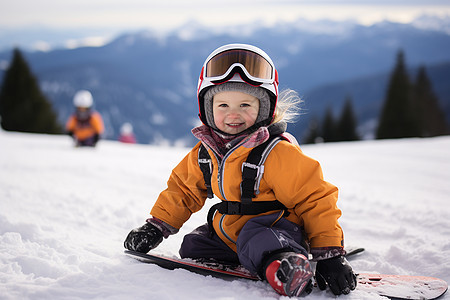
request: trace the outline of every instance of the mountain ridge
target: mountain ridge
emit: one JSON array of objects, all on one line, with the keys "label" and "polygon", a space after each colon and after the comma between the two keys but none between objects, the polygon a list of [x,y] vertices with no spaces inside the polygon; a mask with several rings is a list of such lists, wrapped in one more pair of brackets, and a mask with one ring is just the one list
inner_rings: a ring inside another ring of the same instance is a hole
[{"label": "mountain ridge", "polygon": [[[420,65],[425,65],[430,71],[430,76],[448,116],[450,116],[450,93],[442,82],[450,82],[448,69],[450,60],[450,35],[440,30],[420,28],[412,24],[402,24],[384,21],[367,27],[351,23],[323,21],[321,30],[302,29],[301,24],[287,23],[276,28],[252,26],[250,35],[243,34],[235,35],[194,26],[191,32],[207,32],[196,39],[190,39],[175,31],[163,38],[148,31],[124,33],[103,46],[53,50],[48,52],[23,51],[44,92],[52,102],[58,112],[60,121],[64,122],[72,110],[71,99],[77,89],[89,89],[93,93],[97,108],[104,117],[107,129],[105,138],[116,139],[121,125],[125,122],[131,122],[140,143],[190,145],[196,142],[190,133],[192,127],[199,124],[197,113],[196,88],[198,77],[203,61],[212,50],[223,44],[237,42],[253,44],[265,50],[274,61],[280,75],[280,89],[290,88],[296,90],[306,101],[306,116],[302,116],[299,122],[289,127],[300,140],[312,115],[319,116],[325,111],[327,102],[332,101],[334,110],[340,111],[339,102],[344,100],[342,94],[350,94],[354,100],[359,123],[363,128],[377,116],[386,87],[385,83],[394,64],[397,51],[401,48],[405,53],[407,66],[413,70]],[[0,52],[0,61],[9,61],[10,51]],[[334,24],[337,28],[332,32],[326,31]],[[442,71],[433,71],[439,65]],[[370,79],[364,84],[365,77]],[[365,84],[373,88],[364,88]],[[373,90],[369,96],[367,90]],[[0,72],[0,80],[4,73]]]}]

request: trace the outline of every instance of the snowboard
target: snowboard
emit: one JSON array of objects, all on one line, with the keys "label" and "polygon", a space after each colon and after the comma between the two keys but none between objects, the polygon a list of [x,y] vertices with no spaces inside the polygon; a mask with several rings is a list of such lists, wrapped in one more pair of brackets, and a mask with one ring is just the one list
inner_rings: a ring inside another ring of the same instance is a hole
[{"label": "snowboard", "polygon": [[[156,264],[163,268],[171,270],[178,269],[184,269],[199,274],[207,276],[209,275],[215,277],[227,280],[233,280],[239,278],[249,279],[255,281],[262,280],[258,276],[249,272],[249,271],[239,264],[233,265],[229,263],[205,259],[201,260],[185,259],[174,257],[170,257],[154,253],[148,253],[146,254],[128,250],[123,251],[128,255],[142,262],[147,263]],[[346,248],[346,257],[349,257],[364,251],[364,248]]]},{"label": "snowboard", "polygon": [[448,285],[444,280],[432,277],[420,276],[398,275],[374,274],[368,274],[362,273],[357,275],[357,290],[359,290],[373,293],[393,299],[435,299],[443,295],[447,291]]},{"label": "snowboard", "polygon": [[[358,284],[356,289],[362,291],[374,293],[394,299],[436,299],[445,293],[448,287],[446,282],[440,279],[431,277],[402,275],[371,274],[361,273],[357,275]],[[145,263],[155,264],[163,268],[171,270],[178,269],[184,269],[199,274],[207,276],[211,276],[227,280],[245,279],[257,281],[262,279],[256,275],[252,274],[246,269],[240,265],[233,265],[216,261],[184,259],[173,257],[169,257],[154,253],[148,254],[125,250],[125,253],[133,258]],[[348,258],[363,251],[364,248],[346,249]]]}]

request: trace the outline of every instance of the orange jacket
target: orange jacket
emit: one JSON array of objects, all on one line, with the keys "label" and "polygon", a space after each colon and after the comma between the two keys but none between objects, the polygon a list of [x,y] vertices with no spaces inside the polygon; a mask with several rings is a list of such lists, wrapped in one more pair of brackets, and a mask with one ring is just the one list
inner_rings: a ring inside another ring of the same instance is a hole
[{"label": "orange jacket", "polygon": [[71,115],[68,120],[66,124],[66,130],[73,133],[77,140],[81,141],[91,137],[97,134],[102,134],[104,130],[104,125],[100,113],[93,111],[90,118],[87,122],[79,122],[75,116],[76,115]]},{"label": "orange jacket", "polygon": [[[260,193],[252,201],[269,201],[278,200],[285,205],[290,213],[287,219],[304,227],[310,247],[343,247],[343,232],[337,220],[341,215],[341,211],[337,208],[338,188],[324,181],[321,168],[318,162],[304,155],[299,146],[292,144],[287,141],[281,141],[271,151],[264,165],[264,174],[260,184]],[[188,220],[191,215],[202,208],[205,203],[207,194],[203,176],[198,164],[198,158],[199,142],[173,170],[168,181],[168,187],[159,196],[150,214],[160,219],[178,229]],[[218,172],[219,168],[218,162],[211,149],[207,149],[213,161],[212,188],[215,196],[222,200],[240,201],[240,185],[242,178],[241,167],[252,149],[241,146],[236,149],[222,162],[223,174],[223,195],[219,188]],[[235,242],[240,231],[246,222],[256,216],[244,215],[223,215],[217,212],[213,221],[213,225],[217,234],[231,248],[236,251]]]}]

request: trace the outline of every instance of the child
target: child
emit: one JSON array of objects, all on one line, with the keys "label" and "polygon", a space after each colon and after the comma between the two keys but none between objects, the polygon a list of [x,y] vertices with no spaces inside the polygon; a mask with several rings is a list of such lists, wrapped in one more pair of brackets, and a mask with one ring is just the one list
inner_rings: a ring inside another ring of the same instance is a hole
[{"label": "child", "polygon": [[90,92],[86,90],[80,90],[75,95],[73,99],[73,103],[76,109],[74,114],[70,116],[66,124],[66,129],[68,133],[74,140],[77,147],[82,146],[88,146],[95,147],[100,137],[104,130],[103,120],[98,112],[92,110],[93,98]]},{"label": "child", "polygon": [[123,124],[120,129],[120,135],[118,140],[123,143],[136,144],[136,138],[133,131],[133,126],[129,123],[127,122]]},{"label": "child", "polygon": [[[259,48],[243,44],[229,44],[216,49],[205,61],[200,77],[198,87],[199,116],[204,125],[193,129],[193,133],[200,141],[174,169],[168,181],[168,187],[159,196],[151,212],[152,218],[147,219],[146,224],[131,231],[123,244],[127,249],[145,253],[154,248],[171,234],[175,234],[191,214],[201,209],[209,192],[198,158],[201,144],[207,149],[212,162],[211,190],[222,202],[212,208],[209,215],[210,222],[198,228],[184,237],[180,250],[180,257],[197,259],[204,258],[242,265],[268,282],[280,295],[295,296],[311,293],[313,273],[308,259],[309,253],[316,262],[316,281],[322,290],[328,285],[334,294],[347,294],[356,287],[356,278],[350,266],[344,257],[342,230],[337,220],[342,213],[336,206],[338,191],[336,187],[324,181],[319,163],[303,154],[297,144],[288,141],[289,137],[285,132],[286,124],[283,120],[287,107],[277,106],[278,90],[278,74],[269,56]],[[264,163],[264,172],[259,172],[260,178],[256,193],[248,197],[242,196],[247,193],[242,176],[243,166],[251,150],[276,135],[286,137],[272,148]]]}]

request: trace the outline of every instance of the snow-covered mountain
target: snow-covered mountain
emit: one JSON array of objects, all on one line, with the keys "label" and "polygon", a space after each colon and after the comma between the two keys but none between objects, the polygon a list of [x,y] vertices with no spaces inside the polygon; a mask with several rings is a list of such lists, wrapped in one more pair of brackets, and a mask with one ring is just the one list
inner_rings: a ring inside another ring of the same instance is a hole
[{"label": "snow-covered mountain", "polygon": [[[77,89],[91,89],[96,101],[96,107],[104,116],[107,128],[106,138],[113,139],[117,137],[120,126],[125,122],[131,122],[141,143],[153,143],[190,144],[194,142],[189,130],[198,122],[197,114],[196,85],[203,60],[215,48],[225,43],[238,42],[254,44],[266,50],[275,62],[280,75],[281,87],[295,89],[306,101],[306,114],[301,121],[289,128],[300,139],[311,115],[319,116],[325,111],[326,105],[331,103],[337,112],[346,95],[351,95],[354,99],[360,124],[370,123],[377,118],[386,87],[387,78],[394,65],[397,52],[400,48],[405,51],[407,65],[413,69],[422,64],[427,66],[438,94],[450,118],[450,100],[448,63],[450,59],[450,36],[448,32],[450,18],[423,17],[410,24],[383,22],[370,26],[364,26],[349,22],[336,22],[328,21],[314,22],[302,20],[292,23],[281,23],[269,28],[253,24],[246,27],[233,28],[228,31],[214,31],[193,23],[165,36],[148,31],[123,34],[104,46],[54,50],[47,52],[25,52],[26,56],[46,93],[54,104],[63,123],[72,109],[70,100]],[[3,68],[10,58],[11,50],[0,53]],[[335,94],[336,86],[340,92]]]},{"label": "snow-covered mountain", "polygon": [[[158,195],[166,186],[166,181],[172,169],[187,152],[185,148],[122,144],[112,141],[101,141],[95,149],[74,148],[69,137],[4,132],[0,130],[0,298],[4,300],[23,299],[121,299],[226,299],[241,300],[281,299],[267,283],[241,280],[231,282],[190,273],[183,270],[165,271],[157,266],[142,264],[123,255],[123,241],[130,230],[143,224]],[[339,187],[340,192],[338,204],[343,212],[340,222],[344,230],[346,245],[365,247],[366,251],[349,260],[356,272],[420,275],[438,277],[450,283],[450,208],[449,204],[450,186],[450,137],[435,138],[333,143],[302,146],[303,152],[320,161],[326,179]],[[215,203],[214,198],[199,212],[193,215],[177,234],[168,238],[155,251],[169,255],[177,255],[183,235],[205,223],[208,208]],[[360,290],[347,295],[340,295],[339,300],[386,299]],[[316,289],[307,299],[336,299],[330,292]],[[449,300],[450,295],[448,291],[441,300]]]}]

